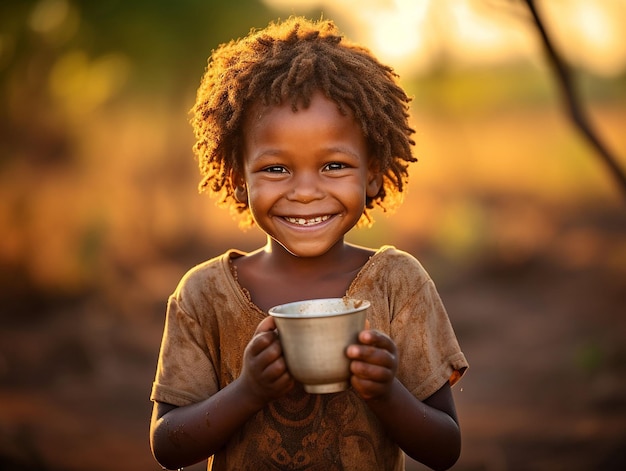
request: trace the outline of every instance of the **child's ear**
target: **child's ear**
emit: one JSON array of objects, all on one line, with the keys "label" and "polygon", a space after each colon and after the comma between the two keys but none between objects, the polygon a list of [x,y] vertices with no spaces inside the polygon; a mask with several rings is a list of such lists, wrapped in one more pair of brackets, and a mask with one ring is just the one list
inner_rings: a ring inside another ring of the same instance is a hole
[{"label": "child's ear", "polygon": [[234,189],[234,196],[237,202],[243,204],[247,204],[248,200],[247,191],[245,184],[241,186],[236,186]]},{"label": "child's ear", "polygon": [[238,203],[247,204],[248,200],[247,191],[245,180],[238,172],[232,171],[230,177],[230,179],[234,194],[235,199]]},{"label": "child's ear", "polygon": [[383,182],[383,175],[376,169],[370,169],[368,172],[368,179],[366,189],[366,195],[371,198],[373,198],[377,196],[382,186]]}]

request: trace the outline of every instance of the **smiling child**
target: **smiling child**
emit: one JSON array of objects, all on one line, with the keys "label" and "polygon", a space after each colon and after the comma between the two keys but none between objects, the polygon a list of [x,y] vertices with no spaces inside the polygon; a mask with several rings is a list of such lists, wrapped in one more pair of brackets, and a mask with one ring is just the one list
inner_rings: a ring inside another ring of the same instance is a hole
[{"label": "smiling child", "polygon": [[[432,279],[414,257],[389,245],[374,249],[348,244],[344,236],[355,226],[371,223],[370,210],[376,205],[388,208],[400,199],[412,157],[412,130],[408,122],[409,100],[392,69],[379,63],[366,48],[348,42],[330,21],[311,21],[296,16],[221,46],[213,53],[199,89],[192,121],[197,141],[194,147],[203,177],[201,186],[267,234],[267,244],[249,254],[233,249],[188,271],[169,300],[165,328],[151,398],[154,404],[150,438],[155,459],[170,470],[208,459],[210,470],[404,470],[404,453],[434,469],[448,469],[459,458],[461,438],[451,388],[468,367]],[[299,300],[345,296],[369,300],[368,327],[345,352],[351,362],[351,387],[346,391],[324,395],[308,394],[288,373],[273,319],[267,313],[271,306]]]}]

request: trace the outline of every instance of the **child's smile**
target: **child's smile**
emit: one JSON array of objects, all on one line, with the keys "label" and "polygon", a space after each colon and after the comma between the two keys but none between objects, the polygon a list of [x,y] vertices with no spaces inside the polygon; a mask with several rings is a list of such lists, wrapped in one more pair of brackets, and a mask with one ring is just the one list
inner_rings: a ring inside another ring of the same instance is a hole
[{"label": "child's smile", "polygon": [[276,242],[294,255],[307,257],[322,256],[338,243],[342,243],[344,235],[356,224],[363,214],[367,195],[375,195],[381,186],[376,173],[369,171],[367,145],[360,128],[350,114],[341,114],[335,102],[316,92],[312,98],[310,106],[293,111],[290,104],[265,108],[253,108],[252,118],[246,121],[244,136],[244,149],[243,178],[246,182],[248,203],[256,224]]}]

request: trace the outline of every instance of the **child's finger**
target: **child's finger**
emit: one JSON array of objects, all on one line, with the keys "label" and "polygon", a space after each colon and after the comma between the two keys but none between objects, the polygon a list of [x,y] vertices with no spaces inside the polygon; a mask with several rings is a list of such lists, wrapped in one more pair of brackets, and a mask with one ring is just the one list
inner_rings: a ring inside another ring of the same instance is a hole
[{"label": "child's finger", "polygon": [[276,329],[276,326],[274,318],[272,316],[268,316],[260,322],[257,327],[255,333],[255,335],[262,332],[267,332],[272,331]]},{"label": "child's finger", "polygon": [[274,343],[277,342],[277,333],[274,320],[270,315],[259,323],[253,336],[248,345],[248,348],[251,354],[255,356],[257,355]]},{"label": "child's finger", "polygon": [[395,353],[396,348],[395,344],[392,339],[383,333],[379,331],[375,330],[365,330],[360,333],[358,338],[360,343],[362,344],[384,349]]},{"label": "child's finger", "polygon": [[395,354],[386,349],[360,345],[351,345],[347,350],[347,355],[350,359],[372,365],[379,366],[386,368],[393,369],[395,368],[396,358]]}]

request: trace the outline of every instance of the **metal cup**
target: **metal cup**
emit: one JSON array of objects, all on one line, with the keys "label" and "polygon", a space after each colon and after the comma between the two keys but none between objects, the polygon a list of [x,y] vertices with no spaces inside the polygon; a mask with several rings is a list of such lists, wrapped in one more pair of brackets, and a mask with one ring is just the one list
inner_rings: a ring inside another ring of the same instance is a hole
[{"label": "metal cup", "polygon": [[306,392],[317,394],[338,392],[347,389],[349,384],[349,361],[345,352],[348,346],[357,342],[358,333],[365,328],[366,311],[370,306],[370,301],[348,298],[327,298],[294,302],[273,307],[268,312],[275,320],[288,370],[295,379],[303,384]]}]

